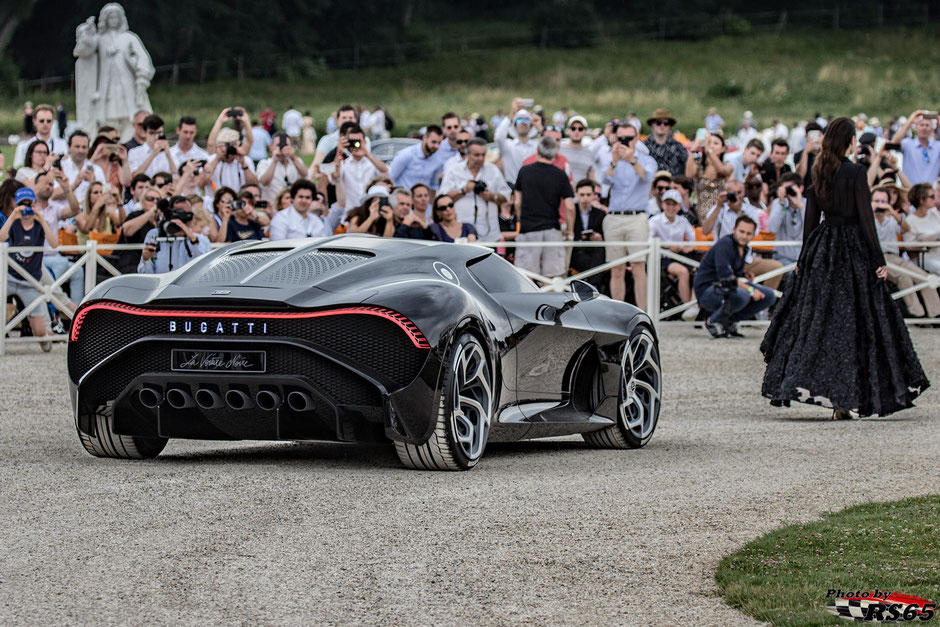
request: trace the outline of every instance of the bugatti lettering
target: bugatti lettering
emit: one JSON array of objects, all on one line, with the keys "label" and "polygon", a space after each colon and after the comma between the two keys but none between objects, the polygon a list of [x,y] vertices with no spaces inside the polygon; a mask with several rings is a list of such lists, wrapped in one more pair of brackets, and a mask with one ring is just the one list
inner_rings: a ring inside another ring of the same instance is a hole
[{"label": "bugatti lettering", "polygon": [[169,331],[172,332],[212,334],[224,334],[226,333],[237,334],[241,328],[243,334],[254,335],[268,334],[268,329],[267,322],[199,322],[187,320],[183,321],[170,320],[169,325]]}]

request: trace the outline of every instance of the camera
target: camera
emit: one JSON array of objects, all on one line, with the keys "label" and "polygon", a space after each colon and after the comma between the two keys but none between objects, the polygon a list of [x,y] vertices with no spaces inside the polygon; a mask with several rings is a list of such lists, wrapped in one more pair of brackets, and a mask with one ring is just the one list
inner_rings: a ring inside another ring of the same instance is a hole
[{"label": "camera", "polygon": [[158,234],[167,237],[177,237],[182,230],[180,226],[172,222],[173,219],[183,222],[188,222],[192,220],[194,215],[192,211],[174,208],[170,206],[169,200],[164,198],[157,201],[157,210],[161,212],[162,218],[158,224]]},{"label": "camera", "polygon": [[61,169],[62,158],[63,157],[59,156],[53,161],[53,168],[60,169]]},{"label": "camera", "polygon": [[732,191],[733,192],[727,192],[726,198],[728,203],[736,203],[738,199],[737,193]]},{"label": "camera", "polygon": [[232,211],[236,211],[244,209],[247,203],[243,200],[237,199],[230,202],[230,206]]},{"label": "camera", "polygon": [[734,293],[738,287],[738,279],[735,277],[722,279],[713,283],[713,287],[724,295],[727,296]]},{"label": "camera", "polygon": [[32,206],[32,201],[27,199],[23,199],[19,204],[24,207],[21,213],[22,216],[28,216],[36,214]]},{"label": "camera", "polygon": [[357,140],[350,140],[348,143],[348,150],[352,150],[360,148],[362,144],[361,140],[355,139]]},{"label": "camera", "polygon": [[798,192],[795,188],[791,186],[787,186],[785,189],[785,192],[787,196],[796,197],[798,196]]},{"label": "camera", "polygon": [[380,197],[379,200],[379,208],[380,212],[384,207],[391,207],[391,204],[387,197]]},{"label": "camera", "polygon": [[286,147],[288,143],[288,137],[285,135],[278,135],[277,139],[277,143],[278,147],[282,149]]},{"label": "camera", "polygon": [[164,140],[164,142],[167,138],[166,134],[165,133],[161,133],[158,137],[158,140]]},{"label": "camera", "polygon": [[236,145],[233,143],[225,143],[225,154],[230,157],[234,157],[238,154]]},{"label": "camera", "polygon": [[227,117],[232,118],[240,118],[242,114],[242,110],[239,108],[232,107],[229,111],[228,110]]},{"label": "camera", "polygon": [[473,192],[478,195],[483,193],[487,189],[487,185],[485,181],[474,181],[474,187]]},{"label": "camera", "polygon": [[874,212],[877,213],[887,213],[888,211],[887,209],[879,207],[880,208],[875,208]]}]

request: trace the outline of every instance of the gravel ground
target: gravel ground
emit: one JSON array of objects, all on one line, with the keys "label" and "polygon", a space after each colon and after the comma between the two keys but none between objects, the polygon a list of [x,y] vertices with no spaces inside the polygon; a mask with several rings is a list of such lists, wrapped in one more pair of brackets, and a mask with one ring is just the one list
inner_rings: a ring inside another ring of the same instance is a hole
[{"label": "gravel ground", "polygon": [[[749,624],[749,619],[724,605],[714,590],[713,571],[720,558],[775,527],[873,499],[892,499],[938,491],[940,393],[931,388],[913,409],[890,418],[831,423],[822,407],[772,408],[760,398],[759,330],[749,329],[747,339],[712,341],[691,328],[664,329],[665,405],[659,428],[647,448],[636,451],[594,451],[577,438],[491,446],[477,469],[466,473],[426,473],[401,470],[391,447],[173,441],[158,460],[139,462],[94,459],[81,449],[68,411],[63,345],[44,355],[36,347],[14,346],[1,361],[5,378],[0,430],[0,624],[309,624],[313,623],[412,624]],[[928,375],[940,382],[940,330],[911,331]]]}]

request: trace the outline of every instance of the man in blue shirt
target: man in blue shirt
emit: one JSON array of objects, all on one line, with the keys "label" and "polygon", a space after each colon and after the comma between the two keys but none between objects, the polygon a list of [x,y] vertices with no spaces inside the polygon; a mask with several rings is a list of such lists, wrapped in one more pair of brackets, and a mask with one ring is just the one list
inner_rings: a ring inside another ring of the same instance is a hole
[{"label": "man in blue shirt", "polygon": [[[657,168],[657,163],[653,158],[636,150],[638,133],[632,125],[625,124],[614,129],[616,134],[611,151],[611,161],[603,173],[602,183],[610,185],[609,212],[603,223],[604,239],[610,241],[622,241],[645,242],[649,239],[649,230],[647,210],[651,187]],[[630,262],[637,307],[646,310],[646,279],[645,264],[642,260]],[[624,281],[626,264],[611,268],[611,298],[624,301],[626,288]],[[608,262],[641,250],[634,247],[612,246],[606,248],[606,258]]]},{"label": "man in blue shirt", "polygon": [[[895,134],[891,141],[901,144],[903,159],[902,169],[912,185],[920,183],[934,184],[940,176],[940,141],[933,138],[937,121],[937,114],[921,110],[917,110],[910,115],[908,119]],[[915,138],[906,137],[913,123],[915,127]]]},{"label": "man in blue shirt", "polygon": [[439,185],[439,175],[443,169],[443,164],[435,155],[442,141],[443,132],[440,126],[434,125],[429,125],[421,142],[400,150],[392,160],[389,174],[397,186],[409,188],[418,183],[422,183],[428,186],[431,190],[436,191]]},{"label": "man in blue shirt", "polygon": [[737,330],[737,322],[751,317],[774,304],[776,297],[773,290],[751,282],[753,276],[745,273],[745,258],[749,251],[749,244],[756,234],[757,225],[753,219],[742,214],[736,221],[732,233],[718,239],[702,260],[694,280],[693,288],[701,308],[713,312],[706,321],[705,326],[713,337],[741,337]]}]

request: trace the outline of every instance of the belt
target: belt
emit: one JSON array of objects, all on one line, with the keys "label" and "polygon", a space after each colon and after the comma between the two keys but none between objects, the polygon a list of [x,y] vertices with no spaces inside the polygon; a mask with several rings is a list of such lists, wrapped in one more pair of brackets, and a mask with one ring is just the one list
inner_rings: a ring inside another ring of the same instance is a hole
[{"label": "belt", "polygon": [[646,213],[646,209],[639,209],[641,210],[625,211],[608,211],[608,215],[634,215],[639,214]]}]

